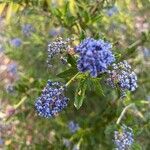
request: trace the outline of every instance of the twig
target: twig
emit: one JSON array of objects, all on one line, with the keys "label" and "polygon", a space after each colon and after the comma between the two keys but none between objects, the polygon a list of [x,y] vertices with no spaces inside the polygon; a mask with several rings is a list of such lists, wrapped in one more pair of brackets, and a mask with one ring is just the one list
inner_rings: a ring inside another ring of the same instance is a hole
[{"label": "twig", "polygon": [[16,109],[23,103],[24,103],[24,102],[27,98],[25,95],[20,101],[18,104],[14,105],[15,110]]},{"label": "twig", "polygon": [[120,58],[121,59],[127,56],[128,55],[132,54],[136,49],[136,47],[140,45],[145,42],[147,38],[146,37],[144,33],[142,37],[140,37],[142,38],[136,41],[130,45],[128,47],[126,51]]},{"label": "twig", "polygon": [[73,82],[76,77],[81,73],[79,72],[69,80],[66,84],[66,86],[69,86],[71,82]]},{"label": "twig", "polygon": [[120,124],[121,121],[125,114],[128,109],[135,106],[135,105],[136,104],[132,103],[130,104],[124,108],[116,123],[116,124]]}]

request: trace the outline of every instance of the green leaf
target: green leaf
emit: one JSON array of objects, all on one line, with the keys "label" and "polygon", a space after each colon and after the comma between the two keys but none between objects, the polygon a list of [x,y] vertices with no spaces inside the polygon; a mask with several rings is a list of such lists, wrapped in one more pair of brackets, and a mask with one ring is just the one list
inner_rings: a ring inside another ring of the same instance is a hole
[{"label": "green leaf", "polygon": [[91,17],[91,22],[93,23],[99,21],[100,21],[100,20],[102,17],[100,13],[99,15]]},{"label": "green leaf", "polygon": [[75,67],[76,66],[76,62],[74,58],[69,54],[68,53],[67,61],[70,65],[71,63],[71,66]]},{"label": "green leaf", "polygon": [[74,76],[78,71],[77,68],[71,68],[69,69],[64,71],[56,75],[60,78],[65,78]]},{"label": "green leaf", "polygon": [[76,14],[77,9],[75,0],[71,0],[70,2],[69,0],[69,5],[70,13],[75,16]]},{"label": "green leaf", "polygon": [[84,18],[86,23],[88,23],[90,19],[89,15],[90,14],[86,11],[83,12]]},{"label": "green leaf", "polygon": [[132,148],[132,150],[142,150],[142,148],[139,143],[135,143],[137,142],[133,143]]},{"label": "green leaf", "polygon": [[95,79],[93,81],[95,88],[96,91],[98,95],[101,95],[101,93],[104,97],[105,95],[102,88],[102,87],[99,80]]},{"label": "green leaf", "polygon": [[86,31],[84,31],[83,28],[79,37],[80,40],[83,40],[86,36]]},{"label": "green leaf", "polygon": [[84,98],[85,98],[85,94],[87,86],[86,81],[85,79],[80,81],[76,90],[75,97],[74,106],[78,109],[82,106]]}]

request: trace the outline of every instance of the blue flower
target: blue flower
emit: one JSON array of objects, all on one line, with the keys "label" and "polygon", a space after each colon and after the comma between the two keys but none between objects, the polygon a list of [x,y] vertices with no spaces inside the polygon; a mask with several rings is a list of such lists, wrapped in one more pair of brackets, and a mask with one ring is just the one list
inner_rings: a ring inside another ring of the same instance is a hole
[{"label": "blue flower", "polygon": [[17,64],[13,63],[12,64],[8,64],[7,69],[8,73],[10,73],[10,74],[15,76],[17,73]]},{"label": "blue flower", "polygon": [[4,49],[2,45],[0,43],[0,53],[4,51]]},{"label": "blue flower", "polygon": [[64,144],[66,148],[70,148],[71,144],[71,143],[68,139],[64,138],[63,139],[63,144]]},{"label": "blue flower", "polygon": [[33,26],[30,24],[26,24],[22,26],[22,33],[26,36],[30,36],[31,34],[34,30]]},{"label": "blue flower", "polygon": [[149,49],[145,47],[143,49],[143,53],[145,58],[149,58],[150,56],[150,49]]},{"label": "blue flower", "polygon": [[108,16],[113,16],[114,14],[118,13],[118,8],[116,6],[112,6],[114,7],[109,8],[106,12]]},{"label": "blue flower", "polygon": [[150,95],[147,95],[146,98],[147,101],[150,101]]},{"label": "blue flower", "polygon": [[14,91],[14,86],[11,84],[9,84],[5,86],[6,92],[9,93],[13,93]]},{"label": "blue flower", "polygon": [[0,139],[0,145],[1,147],[4,143],[3,139],[1,137]]},{"label": "blue flower", "polygon": [[51,28],[49,32],[49,35],[52,36],[57,36],[61,34],[64,30],[63,28],[59,27],[55,28]]},{"label": "blue flower", "polygon": [[124,125],[121,127],[121,131],[115,131],[114,134],[114,142],[117,150],[126,150],[130,148],[134,141],[133,137],[133,133],[132,129]]},{"label": "blue flower", "polygon": [[70,121],[68,125],[68,127],[71,133],[74,133],[79,130],[79,125],[73,121]]},{"label": "blue flower", "polygon": [[125,61],[121,62],[117,64],[114,63],[112,66],[112,70],[108,70],[107,73],[108,71],[109,76],[107,80],[107,82],[111,87],[115,87],[115,86],[120,88],[122,96],[125,96],[125,91],[129,90],[130,91],[135,91],[138,86],[137,85],[137,76],[134,71],[131,70],[131,66],[126,62],[128,61]]},{"label": "blue flower", "polygon": [[10,41],[11,46],[18,47],[20,47],[22,43],[22,40],[19,38],[15,38]]},{"label": "blue flower", "polygon": [[[57,55],[62,54],[66,52],[67,52],[67,50],[69,47],[69,42],[74,39],[72,38],[64,40],[60,37],[59,37],[57,38],[56,39],[56,40],[52,42],[50,42],[48,46],[48,51],[47,49],[48,53],[48,57],[47,62],[50,68],[52,66],[51,63],[52,58]],[[66,63],[66,61],[64,58],[63,61],[64,62]],[[62,58],[64,57],[60,57],[61,62],[62,60]]]},{"label": "blue flower", "polygon": [[100,73],[104,73],[107,69],[109,65],[115,61],[115,58],[112,52],[111,53],[112,46],[111,44],[100,39],[98,40],[96,40],[92,38],[86,38],[86,39],[82,41],[79,45],[75,47],[75,52],[78,53],[79,53],[79,58],[77,62],[77,66],[79,71],[84,73],[88,71],[92,77],[97,77]]},{"label": "blue flower", "polygon": [[60,112],[67,106],[68,102],[68,97],[67,99],[64,95],[64,91],[65,89],[63,84],[59,82],[51,82],[49,79],[47,83],[47,84],[43,91],[42,92],[41,96],[37,98],[36,102],[35,103],[35,107],[39,115],[43,117],[48,118],[55,116]]}]

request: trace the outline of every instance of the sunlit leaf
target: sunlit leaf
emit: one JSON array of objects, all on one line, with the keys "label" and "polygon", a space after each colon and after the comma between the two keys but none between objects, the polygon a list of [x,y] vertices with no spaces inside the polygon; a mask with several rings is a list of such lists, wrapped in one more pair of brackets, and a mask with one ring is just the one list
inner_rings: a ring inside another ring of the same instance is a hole
[{"label": "sunlit leaf", "polygon": [[0,3],[0,16],[4,10],[4,9],[6,5],[6,3],[2,3],[1,5]]},{"label": "sunlit leaf", "polygon": [[6,16],[6,22],[8,23],[9,22],[11,17],[13,13],[13,2],[10,2],[7,9]]},{"label": "sunlit leaf", "polygon": [[87,80],[81,80],[78,84],[78,86],[76,90],[75,97],[74,106],[78,109],[82,106],[84,98],[85,98],[85,94],[87,86],[86,81]]},{"label": "sunlit leaf", "polygon": [[77,73],[79,71],[75,68],[71,68],[69,69],[64,71],[56,75],[60,78],[66,78],[71,77]]},{"label": "sunlit leaf", "polygon": [[76,14],[76,8],[77,10],[76,5],[76,4],[75,0],[70,0],[69,3],[69,7],[71,14],[75,16]]},{"label": "sunlit leaf", "polygon": [[69,54],[68,53],[67,62],[73,66],[74,68],[76,65],[76,60]]}]

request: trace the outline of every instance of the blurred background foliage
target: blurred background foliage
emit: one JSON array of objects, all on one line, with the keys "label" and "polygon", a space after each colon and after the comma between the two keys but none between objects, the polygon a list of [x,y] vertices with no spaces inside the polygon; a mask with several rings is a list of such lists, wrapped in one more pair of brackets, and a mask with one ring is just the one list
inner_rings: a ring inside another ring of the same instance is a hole
[{"label": "blurred background foliage", "polygon": [[[1,141],[0,147],[8,149],[44,149],[50,149],[55,150],[66,149],[73,149],[74,146],[80,147],[81,150],[110,150],[114,148],[113,141],[113,133],[116,128],[116,122],[122,111],[128,104],[133,103],[134,107],[128,110],[123,118],[122,123],[127,125],[133,128],[135,137],[135,142],[131,149],[136,150],[149,150],[150,144],[150,86],[150,67],[150,36],[149,32],[150,22],[149,18],[150,0],[126,0],[122,1],[116,0],[18,0],[10,1],[4,0],[0,2],[0,90],[0,99],[1,103],[0,110]],[[131,63],[132,67],[138,75],[138,89],[132,94],[128,93],[127,98],[122,102],[118,101],[118,96],[116,92],[101,82],[101,86],[97,87],[89,81],[89,87],[86,93],[86,98],[82,107],[78,110],[73,106],[75,89],[77,85],[76,82],[69,87],[66,94],[70,97],[69,107],[55,118],[49,119],[44,119],[37,116],[34,106],[34,102],[40,94],[48,79],[68,81],[70,76],[66,76],[61,79],[56,75],[69,67],[61,63],[60,58],[53,59],[53,65],[52,69],[47,69],[47,46],[50,41],[54,40],[58,35],[64,38],[71,37],[76,37],[76,44],[85,37],[103,38],[108,40],[113,43],[113,48],[118,58],[127,60]],[[68,123],[72,120],[79,124],[80,128],[77,132],[71,134],[68,128]],[[31,25],[32,29],[29,33],[25,34],[23,26],[27,24]],[[64,139],[68,139],[72,144],[68,148],[65,145]],[[9,110],[13,107],[17,109],[13,112]],[[15,38],[15,44],[12,43]]]}]

